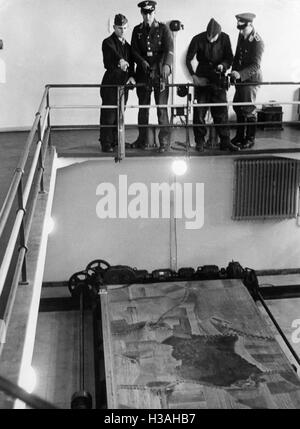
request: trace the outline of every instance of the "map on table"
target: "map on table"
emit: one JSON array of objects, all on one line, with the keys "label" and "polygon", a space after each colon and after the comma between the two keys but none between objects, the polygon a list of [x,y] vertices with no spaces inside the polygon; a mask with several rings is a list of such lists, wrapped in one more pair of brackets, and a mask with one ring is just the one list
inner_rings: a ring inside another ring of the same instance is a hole
[{"label": "map on table", "polygon": [[209,281],[191,281],[143,284],[134,284],[127,286],[109,286],[106,293],[101,294],[102,317],[108,408],[177,409],[233,408],[237,409],[258,408],[300,408],[300,380],[270,330],[246,288],[240,280],[211,280]]}]

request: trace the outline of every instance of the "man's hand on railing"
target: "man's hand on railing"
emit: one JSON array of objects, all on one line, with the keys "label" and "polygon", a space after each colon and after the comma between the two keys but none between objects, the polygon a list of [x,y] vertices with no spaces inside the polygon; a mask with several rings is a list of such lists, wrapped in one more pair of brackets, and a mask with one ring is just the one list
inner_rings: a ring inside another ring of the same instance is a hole
[{"label": "man's hand on railing", "polygon": [[233,80],[235,80],[235,81],[240,79],[240,75],[238,71],[232,70],[234,71],[231,71],[230,75]]}]

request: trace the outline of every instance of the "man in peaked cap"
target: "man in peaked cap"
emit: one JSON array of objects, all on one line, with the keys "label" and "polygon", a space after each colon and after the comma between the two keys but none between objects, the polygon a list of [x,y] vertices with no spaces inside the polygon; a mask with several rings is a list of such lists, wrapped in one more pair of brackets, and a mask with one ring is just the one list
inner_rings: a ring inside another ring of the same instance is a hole
[{"label": "man in peaked cap", "polygon": [[[135,85],[134,74],[134,63],[132,55],[131,47],[125,39],[125,35],[127,28],[127,18],[121,14],[116,14],[114,21],[114,31],[112,35],[105,39],[102,44],[103,59],[104,65],[106,70],[102,80],[102,85],[123,85],[131,83]],[[102,108],[100,116],[100,140],[103,152],[113,152],[118,142],[117,135],[117,109],[108,109]],[[103,105],[117,105],[118,100],[116,87],[104,87],[99,90]],[[125,93],[125,104],[128,97],[128,90]],[[111,127],[101,127],[104,125],[111,125]]]},{"label": "man in peaked cap", "polygon": [[[208,23],[206,31],[194,36],[189,46],[186,57],[186,65],[195,85],[195,98],[198,103],[227,103],[227,97],[226,89],[221,87],[218,83],[217,78],[219,72],[225,73],[230,68],[233,58],[230,39],[226,33],[222,32],[220,24],[213,18]],[[206,130],[204,126],[198,127],[199,124],[204,125],[208,107],[194,107],[193,120],[194,127],[193,129],[196,146],[196,150],[200,151],[204,150]],[[229,127],[224,126],[216,127],[220,140],[220,150],[238,150],[235,146],[231,144]],[[211,106],[211,113],[215,124],[228,123],[228,110],[226,106]],[[195,56],[198,62],[195,72],[192,63]]]},{"label": "man in peaked cap", "polygon": [[256,124],[256,110],[255,103],[257,91],[259,86],[257,83],[262,81],[261,65],[261,60],[264,49],[264,44],[260,36],[255,30],[253,26],[253,21],[256,15],[252,13],[244,13],[236,15],[237,23],[237,27],[239,34],[236,51],[232,67],[232,77],[238,82],[256,82],[256,84],[248,86],[236,86],[233,102],[247,102],[252,103],[246,106],[232,106],[237,116],[237,123],[243,123],[247,125],[238,125],[236,136],[232,139],[232,143],[243,149],[251,148],[255,144]]},{"label": "man in peaked cap", "polygon": [[[137,87],[137,94],[139,101],[139,105],[149,105],[152,91],[154,91],[155,104],[168,104],[169,89],[166,85],[172,70],[173,54],[173,39],[170,31],[166,24],[157,21],[155,17],[156,1],[143,1],[137,4],[140,8],[143,19],[142,23],[136,26],[133,30],[131,43],[134,59],[137,65],[136,72],[136,82],[144,85]],[[163,125],[169,125],[168,109],[164,107],[158,107],[157,110],[158,121],[161,126],[158,136],[160,145],[159,151],[163,152],[170,146],[170,128]],[[138,139],[133,143],[132,147],[145,148],[147,141],[147,131],[146,127],[140,127]],[[138,125],[148,125],[149,121],[149,109],[145,108],[140,108],[138,115]]]},{"label": "man in peaked cap", "polygon": [[145,13],[149,12],[153,12],[155,9],[157,2],[155,1],[143,1],[139,3],[138,2],[138,7],[142,8],[141,9],[141,12]]}]

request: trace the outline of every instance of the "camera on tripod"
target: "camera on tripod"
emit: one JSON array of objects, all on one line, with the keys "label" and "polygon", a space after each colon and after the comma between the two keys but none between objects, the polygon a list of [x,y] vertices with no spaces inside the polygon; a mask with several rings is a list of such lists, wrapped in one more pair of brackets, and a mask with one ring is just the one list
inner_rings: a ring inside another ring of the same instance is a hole
[{"label": "camera on tripod", "polygon": [[180,22],[182,21],[176,20],[174,20],[170,22],[169,26],[171,31],[174,32],[181,31],[179,30],[184,29],[184,25]]}]

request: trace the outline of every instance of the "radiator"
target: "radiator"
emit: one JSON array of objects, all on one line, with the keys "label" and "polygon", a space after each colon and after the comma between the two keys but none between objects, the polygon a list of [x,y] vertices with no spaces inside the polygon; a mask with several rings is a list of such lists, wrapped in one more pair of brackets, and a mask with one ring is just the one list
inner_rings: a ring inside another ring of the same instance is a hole
[{"label": "radiator", "polygon": [[296,218],[299,180],[299,161],[290,159],[280,158],[263,158],[259,159],[235,160],[235,167],[234,193],[233,216],[233,220],[250,220],[272,218],[283,219]]}]

